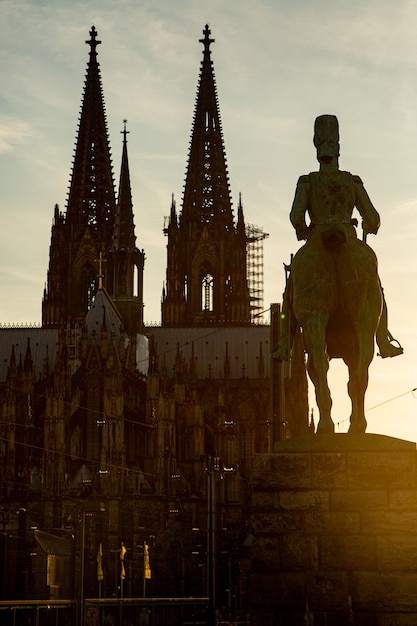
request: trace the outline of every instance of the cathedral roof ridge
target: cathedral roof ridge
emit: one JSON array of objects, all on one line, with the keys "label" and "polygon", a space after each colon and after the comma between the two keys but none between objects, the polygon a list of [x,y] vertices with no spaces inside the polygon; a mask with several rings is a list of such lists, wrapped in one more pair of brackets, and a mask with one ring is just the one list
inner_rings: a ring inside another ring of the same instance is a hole
[{"label": "cathedral roof ridge", "polygon": [[41,322],[0,322],[0,329],[38,329],[42,328],[42,326]]}]

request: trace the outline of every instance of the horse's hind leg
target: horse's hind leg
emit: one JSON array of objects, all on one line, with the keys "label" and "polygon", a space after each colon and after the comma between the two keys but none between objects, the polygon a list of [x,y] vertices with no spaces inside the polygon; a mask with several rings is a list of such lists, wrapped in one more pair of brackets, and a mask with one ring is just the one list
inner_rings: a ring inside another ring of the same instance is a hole
[{"label": "horse's hind leg", "polygon": [[359,337],[360,348],[357,356],[351,359],[344,359],[348,366],[349,372],[348,391],[352,404],[352,412],[350,418],[350,425],[349,432],[354,433],[365,433],[367,424],[364,405],[365,394],[368,384],[368,370],[374,354],[374,338],[369,339],[369,333],[367,337]]},{"label": "horse's hind leg", "polygon": [[330,391],[327,380],[327,374],[329,367],[329,359],[326,351],[325,334],[325,330],[327,322],[316,318],[303,325],[304,338],[306,350],[308,354],[307,369],[310,378],[315,388],[316,400],[320,417],[317,430],[318,433],[334,433],[334,424],[331,418],[331,413],[332,401]]}]

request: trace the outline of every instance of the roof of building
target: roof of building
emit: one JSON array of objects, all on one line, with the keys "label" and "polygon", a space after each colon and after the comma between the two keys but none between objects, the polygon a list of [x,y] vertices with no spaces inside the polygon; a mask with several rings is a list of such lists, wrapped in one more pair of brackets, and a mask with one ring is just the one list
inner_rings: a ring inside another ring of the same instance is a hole
[{"label": "roof of building", "polygon": [[207,328],[189,327],[185,328],[155,327],[149,329],[149,337],[153,337],[158,359],[160,374],[165,367],[169,376],[174,374],[179,355],[186,368],[194,367],[196,378],[224,378],[226,372],[231,379],[238,379],[242,377],[253,378],[259,378],[261,367],[265,376],[269,376],[270,334],[270,326],[259,326],[246,327],[219,327]]},{"label": "roof of building", "polygon": [[6,378],[13,347],[17,364],[23,360],[29,343],[35,376],[39,377],[44,370],[47,362],[49,363],[49,367],[53,367],[56,355],[59,331],[56,329],[49,329],[29,327],[18,327],[14,328],[0,328],[0,379],[2,382]]},{"label": "roof of building", "polygon": [[121,318],[114,304],[104,288],[99,288],[96,294],[86,317],[86,324],[90,340],[94,334],[99,342],[101,331],[107,330],[109,336],[113,335],[117,343],[120,338],[120,332],[122,324]]},{"label": "roof of building", "polygon": [[34,537],[38,544],[39,544],[46,554],[51,555],[62,557],[69,557],[71,554],[71,542],[69,539],[41,531],[37,529],[34,532]]}]

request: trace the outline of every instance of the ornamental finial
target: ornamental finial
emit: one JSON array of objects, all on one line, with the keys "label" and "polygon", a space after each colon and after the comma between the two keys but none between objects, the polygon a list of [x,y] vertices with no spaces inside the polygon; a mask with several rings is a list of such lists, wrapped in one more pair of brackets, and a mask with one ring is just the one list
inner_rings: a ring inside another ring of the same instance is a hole
[{"label": "ornamental finial", "polygon": [[127,131],[126,124],[127,126],[127,119],[125,119],[123,120],[124,128],[122,131],[120,131],[123,136],[123,142],[126,143],[127,143],[127,133],[128,135],[130,131]]},{"label": "ornamental finial", "polygon": [[97,35],[97,32],[94,25],[93,25],[89,33],[90,35],[90,40],[86,40],[85,44],[89,44],[91,48],[90,52],[90,56],[96,55],[96,46],[102,43],[101,42],[101,41],[96,39]]},{"label": "ornamental finial", "polygon": [[204,30],[203,29],[204,38],[199,40],[204,46],[204,53],[209,53],[210,55],[210,45],[216,40],[211,38],[210,37],[211,31],[209,28],[208,24],[206,24]]}]

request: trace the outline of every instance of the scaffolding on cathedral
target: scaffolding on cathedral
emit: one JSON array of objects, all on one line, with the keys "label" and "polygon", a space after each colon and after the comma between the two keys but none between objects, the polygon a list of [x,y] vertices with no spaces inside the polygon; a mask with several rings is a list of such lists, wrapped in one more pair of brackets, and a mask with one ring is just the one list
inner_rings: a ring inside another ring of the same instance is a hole
[{"label": "scaffolding on cathedral", "polygon": [[264,232],[262,228],[256,225],[250,224],[246,224],[247,248],[247,277],[251,303],[251,321],[254,323],[263,323],[264,301],[264,270],[263,247],[263,240],[269,237],[269,234]]}]

